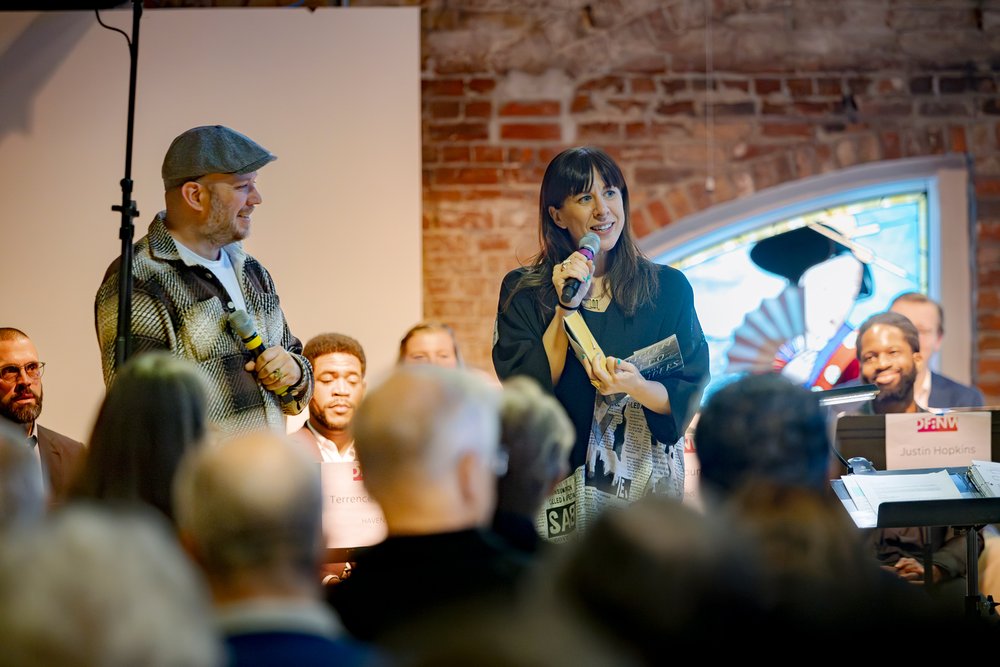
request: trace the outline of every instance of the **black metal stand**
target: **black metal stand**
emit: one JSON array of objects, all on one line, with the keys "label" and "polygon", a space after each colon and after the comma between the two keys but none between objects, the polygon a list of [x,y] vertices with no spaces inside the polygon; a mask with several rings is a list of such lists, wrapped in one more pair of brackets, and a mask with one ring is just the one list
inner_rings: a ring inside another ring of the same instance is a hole
[{"label": "black metal stand", "polygon": [[979,571],[978,564],[979,560],[978,539],[977,534],[982,525],[977,526],[955,526],[955,530],[964,530],[966,536],[967,550],[967,582],[965,602],[965,614],[970,617],[978,617],[995,616],[998,603],[994,602],[992,595],[985,596],[980,592],[978,579]]},{"label": "black metal stand", "polygon": [[120,368],[131,354],[131,308],[133,241],[134,230],[133,219],[139,215],[135,202],[132,198],[133,184],[131,177],[131,170],[139,39],[139,30],[142,11],[142,1],[133,1],[133,13],[132,36],[129,45],[131,64],[128,107],[124,178],[120,182],[122,193],[121,204],[112,206],[112,210],[121,213],[121,225],[119,233],[121,244],[118,291],[118,314],[115,352],[116,368]]}]

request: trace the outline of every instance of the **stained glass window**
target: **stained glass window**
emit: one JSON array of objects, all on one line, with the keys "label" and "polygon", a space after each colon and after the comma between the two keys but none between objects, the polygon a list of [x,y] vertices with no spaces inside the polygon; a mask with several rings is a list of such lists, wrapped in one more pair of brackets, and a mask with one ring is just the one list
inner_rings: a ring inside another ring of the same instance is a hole
[{"label": "stained glass window", "polygon": [[683,245],[653,258],[682,270],[693,286],[699,316],[710,347],[712,380],[704,397],[724,383],[747,372],[773,368],[807,386],[819,389],[835,386],[855,377],[854,330],[869,315],[886,309],[894,296],[906,291],[928,292],[929,256],[928,191],[918,190],[863,198],[768,221],[751,229],[741,226],[730,237],[715,233],[713,242]]}]

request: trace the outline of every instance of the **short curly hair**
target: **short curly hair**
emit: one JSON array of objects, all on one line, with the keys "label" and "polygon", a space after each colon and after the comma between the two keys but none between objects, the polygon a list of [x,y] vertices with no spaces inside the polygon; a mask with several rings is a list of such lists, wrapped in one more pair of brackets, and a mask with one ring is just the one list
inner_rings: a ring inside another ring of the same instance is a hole
[{"label": "short curly hair", "polygon": [[310,363],[314,364],[316,358],[330,353],[345,353],[356,357],[360,363],[362,377],[366,372],[366,359],[364,351],[360,343],[354,338],[344,334],[336,333],[321,333],[310,339],[304,347],[303,354]]},{"label": "short curly hair", "polygon": [[873,315],[866,319],[857,329],[857,356],[860,361],[863,352],[861,342],[864,336],[871,327],[877,325],[893,326],[899,330],[914,353],[920,352],[920,343],[919,332],[916,327],[907,317],[893,311],[885,311]]}]

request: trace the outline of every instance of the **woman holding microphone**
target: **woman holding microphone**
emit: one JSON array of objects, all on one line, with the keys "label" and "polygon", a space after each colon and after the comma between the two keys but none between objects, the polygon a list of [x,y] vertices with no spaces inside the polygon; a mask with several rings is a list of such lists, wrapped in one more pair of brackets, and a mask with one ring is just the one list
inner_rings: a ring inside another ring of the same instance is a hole
[{"label": "woman holding microphone", "polygon": [[[663,477],[673,475],[667,494],[683,494],[683,434],[698,406],[708,375],[708,349],[694,306],[691,286],[680,271],[647,260],[635,244],[630,225],[628,188],[619,166],[601,149],[580,146],[560,153],[547,167],[540,190],[540,251],[529,265],[507,273],[501,285],[493,353],[494,366],[500,379],[520,374],[533,376],[562,403],[576,428],[576,441],[570,458],[577,482],[572,493],[579,499],[582,484],[594,486],[630,503],[651,490],[662,492]],[[563,321],[578,312],[606,356],[591,360],[575,358]],[[642,370],[626,359],[644,348],[663,342],[652,357],[647,352]],[[654,364],[672,351],[682,357],[680,368]],[[616,400],[625,413],[619,420],[605,411]],[[652,447],[634,441],[646,428],[653,439]],[[590,256],[595,235],[600,245]],[[626,407],[631,404],[634,411],[631,420]],[[676,335],[676,349],[668,339]]]}]

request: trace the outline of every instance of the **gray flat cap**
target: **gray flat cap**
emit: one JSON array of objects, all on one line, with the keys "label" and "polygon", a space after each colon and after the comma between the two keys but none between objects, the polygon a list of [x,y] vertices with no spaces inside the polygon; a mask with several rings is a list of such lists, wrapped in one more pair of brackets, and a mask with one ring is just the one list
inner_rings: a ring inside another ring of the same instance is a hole
[{"label": "gray flat cap", "polygon": [[161,171],[165,189],[169,189],[211,173],[228,173],[243,174],[255,171],[277,158],[267,150],[246,136],[227,127],[219,125],[195,127],[181,134],[173,140],[165,155]]}]

